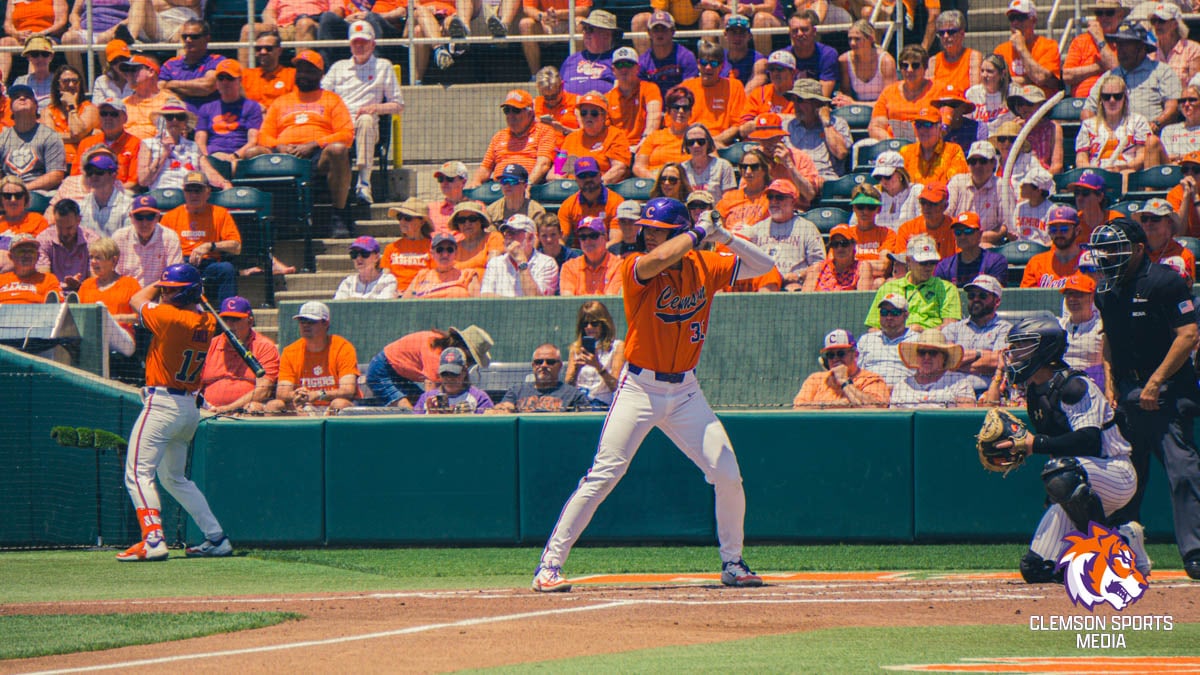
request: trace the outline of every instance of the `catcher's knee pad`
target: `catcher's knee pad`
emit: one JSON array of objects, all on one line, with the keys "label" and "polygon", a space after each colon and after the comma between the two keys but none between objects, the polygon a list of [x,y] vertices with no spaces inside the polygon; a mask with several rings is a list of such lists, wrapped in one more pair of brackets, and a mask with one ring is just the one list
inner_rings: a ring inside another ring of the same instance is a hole
[{"label": "catcher's knee pad", "polygon": [[1047,462],[1042,471],[1042,477],[1047,495],[1052,502],[1059,505],[1071,520],[1073,525],[1081,532],[1087,532],[1089,520],[1104,524],[1104,510],[1099,497],[1091,488],[1088,475],[1081,463],[1074,457],[1056,457]]},{"label": "catcher's knee pad", "polygon": [[1057,581],[1056,562],[1044,559],[1030,549],[1022,558],[1020,562],[1020,572],[1025,582],[1030,584],[1041,583],[1053,583]]}]

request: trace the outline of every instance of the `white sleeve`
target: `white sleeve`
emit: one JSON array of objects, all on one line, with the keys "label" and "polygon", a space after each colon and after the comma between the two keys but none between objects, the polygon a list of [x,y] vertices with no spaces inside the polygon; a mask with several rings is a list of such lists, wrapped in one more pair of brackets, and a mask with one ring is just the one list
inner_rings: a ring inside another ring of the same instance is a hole
[{"label": "white sleeve", "polygon": [[559,268],[554,259],[544,255],[539,255],[534,258],[530,265],[529,271],[542,295],[554,295],[558,289],[559,279]]},{"label": "white sleeve", "polygon": [[496,268],[495,262],[499,261],[503,262],[508,256],[498,256],[488,261],[482,278],[480,292],[481,295],[489,294],[499,294],[499,289],[498,278],[499,272]]},{"label": "white sleeve", "polygon": [[342,280],[337,289],[333,298],[335,300],[354,299],[355,278],[356,274],[351,274]]},{"label": "white sleeve", "polygon": [[405,105],[400,85],[396,77],[395,70],[391,62],[384,59],[383,62],[386,66],[382,85],[384,93],[384,100],[390,102],[394,102],[400,105],[401,113],[404,109]]},{"label": "white sleeve", "polygon": [[385,270],[382,273],[381,277],[377,282],[374,289],[368,295],[368,297],[378,299],[395,299],[397,296],[397,287],[398,283],[395,277],[389,272]]}]

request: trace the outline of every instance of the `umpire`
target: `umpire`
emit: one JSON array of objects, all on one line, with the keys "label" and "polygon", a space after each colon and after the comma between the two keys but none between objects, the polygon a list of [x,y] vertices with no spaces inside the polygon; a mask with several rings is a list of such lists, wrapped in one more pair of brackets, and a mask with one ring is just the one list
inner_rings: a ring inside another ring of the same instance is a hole
[{"label": "umpire", "polygon": [[1132,444],[1132,459],[1137,475],[1137,491],[1127,505],[1111,515],[1110,523],[1122,523],[1139,520],[1141,502],[1146,489],[1151,452],[1163,463],[1169,481],[1177,544],[1190,578],[1200,580],[1200,461],[1193,435],[1193,417],[1200,399],[1195,370],[1190,358],[1200,339],[1191,290],[1184,279],[1169,268],[1151,262],[1146,253],[1146,237],[1141,225],[1127,218],[1118,218],[1092,231],[1089,244],[1103,277],[1096,300],[1104,325],[1103,359],[1106,377],[1105,394],[1126,418],[1126,435]]}]

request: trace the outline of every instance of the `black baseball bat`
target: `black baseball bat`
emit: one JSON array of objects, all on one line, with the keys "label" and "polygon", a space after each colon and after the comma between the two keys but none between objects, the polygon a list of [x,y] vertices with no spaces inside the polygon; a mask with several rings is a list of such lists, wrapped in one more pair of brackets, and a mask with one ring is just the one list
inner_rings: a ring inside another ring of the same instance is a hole
[{"label": "black baseball bat", "polygon": [[266,371],[257,359],[240,341],[234,333],[208,301],[202,294],[201,301],[203,306],[216,320],[221,331],[232,345],[239,356],[249,367],[257,377],[265,377]]}]

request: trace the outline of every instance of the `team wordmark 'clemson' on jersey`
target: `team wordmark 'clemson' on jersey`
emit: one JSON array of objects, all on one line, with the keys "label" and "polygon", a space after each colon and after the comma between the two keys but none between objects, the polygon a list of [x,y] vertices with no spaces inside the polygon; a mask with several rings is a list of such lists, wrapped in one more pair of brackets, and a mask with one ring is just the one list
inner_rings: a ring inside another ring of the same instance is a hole
[{"label": "team wordmark 'clemson' on jersey", "polygon": [[628,330],[624,355],[629,363],[658,372],[680,373],[696,368],[704,341],[713,298],[718,289],[731,287],[736,278],[741,259],[731,254],[706,251],[690,251],[682,258],[682,268],[668,269],[644,282],[637,280],[635,272],[637,262],[642,256],[638,254],[627,257],[622,263],[623,294]]},{"label": "team wordmark 'clemson' on jersey", "polygon": [[217,329],[216,319],[210,314],[179,308],[171,304],[147,303],[141,310],[142,324],[154,334],[146,359],[146,386],[158,386],[194,391],[200,388],[200,376],[211,340]]}]

